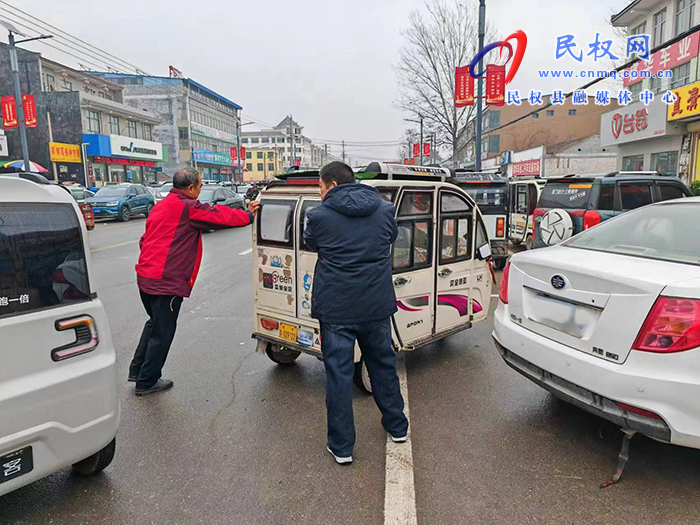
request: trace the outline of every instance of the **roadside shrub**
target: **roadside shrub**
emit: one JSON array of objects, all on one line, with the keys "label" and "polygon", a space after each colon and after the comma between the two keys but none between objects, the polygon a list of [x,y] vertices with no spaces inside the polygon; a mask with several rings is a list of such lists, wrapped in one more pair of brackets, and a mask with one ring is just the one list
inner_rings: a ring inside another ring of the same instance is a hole
[{"label": "roadside shrub", "polygon": [[690,189],[693,193],[694,195],[699,196],[700,196],[700,180],[694,180],[690,185]]}]

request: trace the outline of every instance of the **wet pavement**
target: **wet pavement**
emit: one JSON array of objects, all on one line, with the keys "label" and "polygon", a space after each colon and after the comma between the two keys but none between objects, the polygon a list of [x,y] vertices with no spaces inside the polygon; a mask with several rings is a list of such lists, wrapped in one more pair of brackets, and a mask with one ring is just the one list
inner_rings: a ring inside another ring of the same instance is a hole
[{"label": "wet pavement", "polygon": [[[325,450],[324,370],[320,361],[303,355],[291,367],[280,367],[255,352],[252,330],[252,260],[249,228],[218,232],[204,236],[204,261],[193,296],[183,304],[177,335],[164,374],[176,382],[172,391],[137,399],[126,380],[128,363],[145,319],[136,289],[134,270],[144,219],[134,219],[127,224],[103,223],[90,234],[95,282],[99,297],[106,305],[117,350],[121,383],[122,420],[114,463],[96,478],[77,478],[69,468],[0,498],[0,524],[86,523],[123,523],[380,524],[384,522],[385,437],[373,399],[356,391],[355,402],[358,441],[352,466],[338,467]],[[636,436],[632,442],[630,463],[619,485],[602,490],[597,487],[614,473],[623,434],[612,425],[563,403],[507,367],[492,345],[490,319],[468,331],[406,356],[417,512],[419,524],[486,523],[697,523],[700,512],[700,451],[678,448]]]}]

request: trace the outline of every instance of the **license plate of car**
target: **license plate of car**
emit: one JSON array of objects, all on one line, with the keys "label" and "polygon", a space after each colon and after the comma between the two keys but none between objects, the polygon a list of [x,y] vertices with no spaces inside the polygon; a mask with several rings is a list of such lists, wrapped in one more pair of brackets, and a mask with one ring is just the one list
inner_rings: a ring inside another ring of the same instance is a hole
[{"label": "license plate of car", "polygon": [[280,323],[279,334],[280,338],[288,341],[296,343],[297,341],[298,327],[290,325],[284,323]]},{"label": "license plate of car", "polygon": [[25,474],[33,470],[33,454],[31,445],[0,457],[0,483],[3,483]]},{"label": "license plate of car", "polygon": [[93,213],[97,214],[101,213],[101,209],[99,208],[93,208]]}]

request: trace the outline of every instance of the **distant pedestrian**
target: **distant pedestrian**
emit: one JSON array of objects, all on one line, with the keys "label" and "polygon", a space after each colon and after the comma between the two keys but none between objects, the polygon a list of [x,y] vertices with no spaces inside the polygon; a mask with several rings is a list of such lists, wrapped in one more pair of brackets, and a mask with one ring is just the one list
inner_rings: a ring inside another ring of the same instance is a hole
[{"label": "distant pedestrian", "polygon": [[395,353],[392,346],[390,317],[398,310],[392,281],[391,246],[398,234],[394,205],[382,199],[376,188],[356,183],[353,169],[341,162],[331,162],[321,169],[319,182],[322,204],[309,212],[304,238],[306,245],[318,254],[313,284],[311,316],[320,321],[322,351],[327,375],[326,392],[328,435],[328,450],[338,463],[350,463],[355,442],[355,433],[352,403],[355,341],[358,342],[370,376],[374,399],[382,414],[382,424],[395,442],[407,441],[408,421],[403,412],[404,403],[400,390]]},{"label": "distant pedestrian", "polygon": [[160,378],[175,333],[178,315],[184,298],[190,296],[200,265],[202,253],[201,231],[245,226],[251,223],[259,207],[259,202],[251,202],[247,211],[198,202],[203,180],[197,170],[185,167],[174,174],[172,190],[153,209],[146,222],[145,232],[140,241],[140,254],[136,270],[141,299],[149,318],[145,325],[130,366],[128,381],[137,383],[135,393],[140,396],[164,390],[173,386],[173,381]]}]

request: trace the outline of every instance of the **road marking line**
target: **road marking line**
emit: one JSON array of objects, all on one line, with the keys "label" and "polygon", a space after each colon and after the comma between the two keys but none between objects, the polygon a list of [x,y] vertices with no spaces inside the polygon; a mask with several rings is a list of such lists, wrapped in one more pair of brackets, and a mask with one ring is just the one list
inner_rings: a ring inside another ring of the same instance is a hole
[{"label": "road marking line", "polygon": [[131,244],[138,243],[140,239],[137,240],[129,241],[115,244],[103,247],[93,249],[89,250],[93,253],[109,249],[127,245]]},{"label": "road marking line", "polygon": [[252,253],[253,249],[252,247],[244,251],[239,253],[238,255],[247,255],[251,253]]},{"label": "road marking line", "polygon": [[[384,525],[417,525],[417,519],[411,437],[411,428],[409,424],[408,442],[395,444],[387,433],[385,483]],[[405,405],[404,412],[410,423],[405,355],[399,354],[397,361],[397,368],[401,392]]]}]

